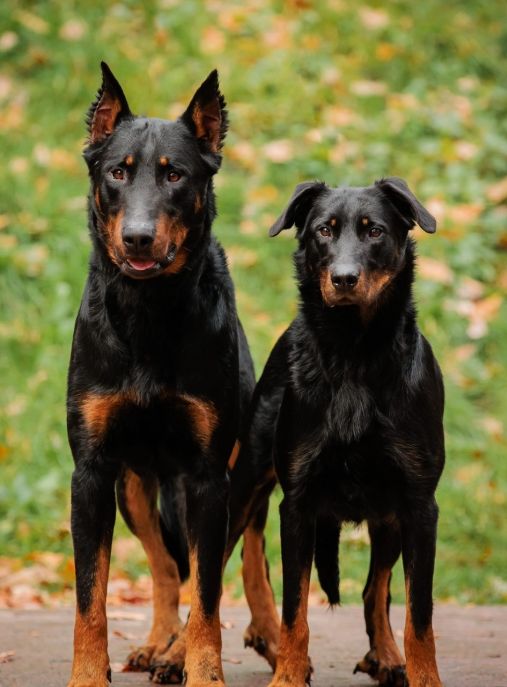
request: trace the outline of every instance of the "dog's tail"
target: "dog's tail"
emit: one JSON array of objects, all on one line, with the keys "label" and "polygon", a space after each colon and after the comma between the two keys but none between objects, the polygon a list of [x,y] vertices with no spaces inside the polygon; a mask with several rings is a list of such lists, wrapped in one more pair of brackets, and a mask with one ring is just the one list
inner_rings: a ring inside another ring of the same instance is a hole
[{"label": "dog's tail", "polygon": [[318,518],[316,525],[315,556],[315,564],[317,569],[319,581],[323,590],[327,595],[329,603],[333,606],[340,603],[339,582],[339,561],[338,556],[339,552],[340,524],[334,520],[327,518]]},{"label": "dog's tail", "polygon": [[183,487],[179,484],[179,480],[175,480],[161,485],[160,490],[160,515],[162,535],[167,549],[177,565],[180,578],[182,582],[188,578],[189,574],[189,556],[187,538],[185,527],[185,508]]}]

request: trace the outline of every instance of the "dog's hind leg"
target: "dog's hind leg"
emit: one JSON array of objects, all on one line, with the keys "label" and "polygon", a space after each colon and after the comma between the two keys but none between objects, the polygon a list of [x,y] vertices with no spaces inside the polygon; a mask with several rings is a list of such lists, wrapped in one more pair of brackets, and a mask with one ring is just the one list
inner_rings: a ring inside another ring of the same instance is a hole
[{"label": "dog's hind leg", "polygon": [[243,562],[242,572],[245,592],[252,616],[251,621],[244,634],[245,646],[253,647],[255,651],[265,658],[274,671],[276,665],[276,656],[279,642],[280,626],[280,621],[269,577],[269,565],[265,553],[265,539],[264,534],[269,504],[269,493],[244,531],[242,556]]},{"label": "dog's hind leg", "polygon": [[134,671],[148,670],[175,640],[183,627],[178,614],[180,579],[177,562],[171,556],[165,543],[157,504],[158,488],[158,479],[152,475],[140,476],[126,468],[117,482],[117,493],[120,510],[129,528],[140,540],[146,553],[153,580],[153,599],[154,607],[152,627],[146,644],[130,653],[127,659],[127,669]]},{"label": "dog's hind leg", "polygon": [[363,594],[366,629],[370,642],[370,649],[363,659],[357,664],[354,672],[366,672],[381,685],[388,687],[404,687],[407,683],[405,673],[404,661],[394,639],[389,619],[391,570],[401,554],[401,535],[397,523],[368,523],[371,542],[371,553],[369,574]]},{"label": "dog's hind leg", "polygon": [[269,508],[269,499],[276,483],[269,439],[263,438],[263,431],[256,431],[255,417],[251,434],[242,445],[231,471],[230,523],[226,555],[226,561],[243,533],[242,570],[245,594],[251,611],[251,621],[244,634],[244,643],[265,658],[274,671],[279,638],[280,622],[269,577],[269,565],[266,557],[264,532]]}]

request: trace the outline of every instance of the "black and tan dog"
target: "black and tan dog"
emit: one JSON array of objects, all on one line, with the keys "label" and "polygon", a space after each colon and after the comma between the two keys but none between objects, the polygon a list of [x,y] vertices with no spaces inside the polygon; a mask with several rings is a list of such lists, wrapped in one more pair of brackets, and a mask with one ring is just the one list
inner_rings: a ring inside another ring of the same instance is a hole
[{"label": "black and tan dog", "polygon": [[[235,470],[234,525],[226,548],[229,491],[228,464],[237,443],[254,384],[254,373],[248,347],[236,310],[234,292],[223,251],[211,232],[215,203],[212,180],[221,163],[221,149],[227,126],[227,113],[214,71],[196,92],[184,114],[176,122],[133,116],[123,92],[107,65],[102,64],[103,84],[88,114],[89,141],[84,154],[90,173],[89,226],[93,247],[87,281],[75,328],[68,383],[68,434],[76,466],[72,480],[72,530],[76,562],[77,605],[71,687],[104,687],[110,678],[105,603],[115,512],[115,487],[121,514],[145,547],[154,582],[154,620],[148,643],[128,657],[130,669],[152,670],[154,682],[181,682],[186,643],[186,673],[189,687],[223,684],[220,625],[218,611],[224,555],[245,529],[245,585],[253,601],[252,622],[245,639],[273,662],[278,630],[273,598],[268,601],[268,610],[255,604],[257,585],[268,585],[262,544],[265,514],[258,513],[250,470]],[[191,580],[191,613],[184,633],[178,614],[179,584],[189,573]]]},{"label": "black and tan dog", "polygon": [[[371,564],[364,594],[364,610],[370,649],[355,669],[369,674],[383,685],[419,687],[439,687],[432,624],[432,590],[437,520],[435,490],[444,464],[443,411],[444,397],[441,373],[429,345],[418,329],[412,293],[415,257],[409,231],[416,224],[433,234],[437,224],[400,178],[386,178],[366,188],[330,188],[321,182],[299,184],[288,206],[270,231],[272,237],[296,224],[298,243],[295,259],[301,302],[297,317],[276,344],[255,391],[250,428],[240,455],[271,483],[272,456],[285,497],[280,508],[284,586],[282,630],[273,687],[303,687],[308,676],[307,600],[311,566],[314,556],[320,580],[331,604],[339,602],[338,546],[341,523],[367,521],[371,539]],[[407,594],[405,641],[406,665],[394,641],[389,619],[391,569],[402,552]]]}]

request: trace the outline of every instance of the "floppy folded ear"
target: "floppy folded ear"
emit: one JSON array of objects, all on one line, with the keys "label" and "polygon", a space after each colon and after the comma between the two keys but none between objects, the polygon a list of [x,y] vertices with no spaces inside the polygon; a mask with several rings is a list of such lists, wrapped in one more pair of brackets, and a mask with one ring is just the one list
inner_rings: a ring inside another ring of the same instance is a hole
[{"label": "floppy folded ear", "polygon": [[405,181],[397,177],[389,177],[375,181],[375,185],[379,188],[392,204],[405,221],[412,227],[417,223],[426,233],[435,233],[436,229],[436,220],[423,206],[417,199],[411,191]]},{"label": "floppy folded ear", "polygon": [[279,234],[282,230],[290,228],[295,224],[299,228],[303,226],[313,201],[316,197],[327,186],[322,182],[304,182],[297,185],[288,205],[280,216],[269,230],[269,236],[273,237]]},{"label": "floppy folded ear", "polygon": [[98,92],[95,100],[92,104],[87,115],[87,124],[89,135],[89,142],[92,144],[102,141],[110,135],[121,120],[127,117],[132,117],[126,98],[120,85],[105,62],[101,62],[102,78],[102,85]]},{"label": "floppy folded ear", "polygon": [[219,89],[218,70],[213,70],[195,93],[185,113],[181,116],[181,120],[185,123],[199,140],[204,141],[211,152],[217,153],[221,150],[228,126],[228,118],[225,100]]}]

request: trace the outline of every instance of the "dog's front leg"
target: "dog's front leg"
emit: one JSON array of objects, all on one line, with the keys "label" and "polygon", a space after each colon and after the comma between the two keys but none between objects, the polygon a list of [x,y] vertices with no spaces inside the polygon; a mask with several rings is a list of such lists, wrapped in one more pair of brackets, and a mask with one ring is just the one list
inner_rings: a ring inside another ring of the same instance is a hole
[{"label": "dog's front leg", "polygon": [[281,635],[276,665],[276,671],[270,687],[304,687],[310,679],[308,654],[309,632],[307,619],[309,584],[314,549],[315,523],[312,517],[303,509],[302,505],[295,502],[286,495],[280,506],[283,577],[283,601]]},{"label": "dog's front leg", "polygon": [[186,493],[187,509],[187,524],[190,558],[191,605],[186,634],[187,645],[186,652],[185,671],[187,678],[187,687],[217,687],[224,685],[221,658],[221,630],[219,614],[219,607],[224,554],[227,532],[229,487],[228,480],[225,475],[207,479],[188,478]]},{"label": "dog's front leg", "polygon": [[72,514],[71,519],[75,561],[77,601],[74,637],[74,657],[71,678],[68,687],[106,687],[110,678],[109,658],[107,651],[107,634],[106,599],[111,547],[115,517],[114,475],[89,466],[75,468],[72,479]]},{"label": "dog's front leg", "polygon": [[435,554],[438,511],[436,503],[433,499],[426,507],[409,516],[402,519],[402,550],[407,597],[406,604],[406,618],[404,643],[406,658],[406,670],[410,687],[441,687],[436,661],[434,636],[432,626],[432,590]]}]

